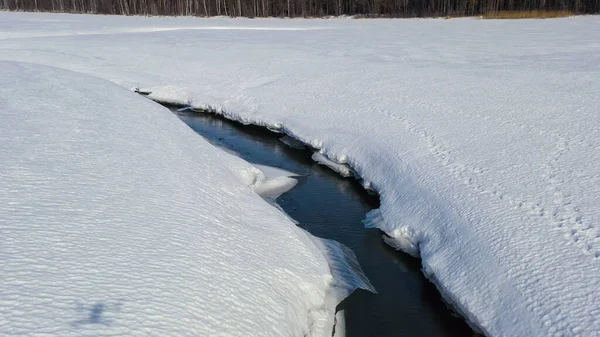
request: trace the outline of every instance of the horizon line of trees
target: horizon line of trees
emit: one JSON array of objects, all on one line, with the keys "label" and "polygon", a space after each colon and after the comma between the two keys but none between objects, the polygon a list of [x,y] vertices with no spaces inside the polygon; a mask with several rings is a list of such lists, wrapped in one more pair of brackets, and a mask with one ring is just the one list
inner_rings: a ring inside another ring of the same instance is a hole
[{"label": "horizon line of trees", "polygon": [[420,17],[443,16],[471,16],[500,11],[570,11],[577,14],[600,13],[600,0],[0,0],[0,9],[15,11],[31,11],[81,13],[124,15],[207,16],[260,17],[317,17],[351,15],[361,15],[367,17]]}]

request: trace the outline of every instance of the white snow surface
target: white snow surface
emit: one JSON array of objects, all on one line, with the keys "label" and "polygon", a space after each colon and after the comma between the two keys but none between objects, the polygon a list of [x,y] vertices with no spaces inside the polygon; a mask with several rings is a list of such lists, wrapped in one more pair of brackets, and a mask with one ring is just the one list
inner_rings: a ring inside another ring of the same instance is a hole
[{"label": "white snow surface", "polygon": [[[102,16],[0,13],[0,59],[42,63],[104,78],[128,88],[138,87],[157,100],[214,109],[226,117],[279,130],[313,147],[334,162],[347,164],[370,186],[379,192],[382,201],[379,213],[370,214],[378,227],[391,236],[387,241],[403,249],[419,251],[425,272],[445,296],[476,328],[491,336],[600,336],[600,88],[600,17],[588,16],[546,20],[417,19],[413,20],[323,20],[140,18]],[[98,95],[108,100],[112,97],[99,91]],[[301,250],[306,246],[284,242]]]},{"label": "white snow surface", "polygon": [[27,63],[0,61],[0,158],[0,335],[111,336],[153,335],[158,336],[332,336],[336,304],[358,287],[374,291],[360,270],[353,253],[339,243],[314,237],[298,227],[284,214],[264,201],[254,190],[256,181],[285,176],[293,173],[266,167],[257,168],[209,143],[190,129],[166,108],[110,82],[79,73]]},{"label": "white snow surface", "polygon": [[254,170],[242,170],[243,174],[242,180],[246,185],[251,187],[257,194],[266,199],[274,200],[286,192],[295,187],[298,181],[292,177],[298,175],[296,174],[279,168],[253,164]]},{"label": "white snow surface", "polygon": [[318,152],[314,152],[311,157],[317,163],[328,167],[339,174],[344,177],[351,177],[355,175],[351,168],[346,165],[342,163],[338,163],[331,160],[324,155]]}]

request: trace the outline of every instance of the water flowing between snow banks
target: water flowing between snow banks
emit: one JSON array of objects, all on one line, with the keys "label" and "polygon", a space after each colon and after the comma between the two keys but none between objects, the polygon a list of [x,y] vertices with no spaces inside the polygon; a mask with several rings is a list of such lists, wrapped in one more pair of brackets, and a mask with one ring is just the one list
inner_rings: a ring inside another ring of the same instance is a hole
[{"label": "water flowing between snow banks", "polygon": [[335,240],[350,248],[355,253],[364,272],[380,294],[376,295],[362,291],[357,291],[337,307],[344,312],[346,324],[346,336],[472,336],[473,332],[462,319],[456,317],[448,310],[436,288],[422,274],[420,261],[405,254],[395,251],[381,240],[382,231],[375,229],[365,229],[362,223],[367,213],[379,206],[378,198],[368,194],[357,180],[342,178],[330,168],[346,176],[351,175],[351,167],[332,167],[323,156],[315,155],[300,142],[260,127],[243,125],[216,115],[171,109],[195,131],[217,145],[232,151],[249,162],[281,168],[299,174],[297,186],[277,199],[277,204],[304,228],[315,236]]}]

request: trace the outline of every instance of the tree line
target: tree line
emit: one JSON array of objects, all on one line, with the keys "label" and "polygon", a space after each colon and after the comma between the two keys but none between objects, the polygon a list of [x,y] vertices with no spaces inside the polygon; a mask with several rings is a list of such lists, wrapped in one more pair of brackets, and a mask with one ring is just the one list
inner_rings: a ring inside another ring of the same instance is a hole
[{"label": "tree line", "polygon": [[0,0],[0,9],[8,10],[110,14],[133,15],[203,16],[262,17],[317,17],[347,15],[355,15],[369,17],[411,17],[483,15],[490,12],[509,11],[567,11],[579,14],[600,12],[600,0]]}]

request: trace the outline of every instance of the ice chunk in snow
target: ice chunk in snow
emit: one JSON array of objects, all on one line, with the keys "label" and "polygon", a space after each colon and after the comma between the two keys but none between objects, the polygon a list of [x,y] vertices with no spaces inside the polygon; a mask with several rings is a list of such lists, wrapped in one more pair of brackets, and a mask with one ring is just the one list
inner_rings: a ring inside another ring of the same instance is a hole
[{"label": "ice chunk in snow", "polygon": [[293,188],[298,182],[296,179],[288,177],[276,177],[278,178],[268,179],[254,187],[255,192],[264,198],[276,199],[281,195]]},{"label": "ice chunk in snow", "polygon": [[[383,235],[382,237],[386,243],[398,250],[403,251],[415,257],[419,257],[419,237],[409,227],[403,226],[398,226],[393,231]],[[366,228],[377,228],[385,231],[389,227],[384,224],[384,220],[380,210],[379,209],[375,209],[367,213],[363,222]]]},{"label": "ice chunk in snow", "polygon": [[253,164],[253,167],[247,172],[253,176],[252,183],[247,184],[252,187],[257,194],[266,199],[276,199],[281,195],[288,191],[298,184],[298,180],[291,177],[298,176],[299,175],[279,168],[263,165]]},{"label": "ice chunk in snow", "polygon": [[328,167],[339,174],[344,177],[350,177],[354,176],[354,172],[348,165],[344,164],[337,163],[328,158],[324,155],[318,152],[312,154],[312,159],[319,164],[323,165]]},{"label": "ice chunk in snow", "polygon": [[415,237],[416,236],[413,232],[410,227],[404,226],[395,228],[389,235],[385,234],[382,237],[385,242],[389,245],[398,250],[403,251],[415,257],[419,257],[419,249],[418,242]]}]

